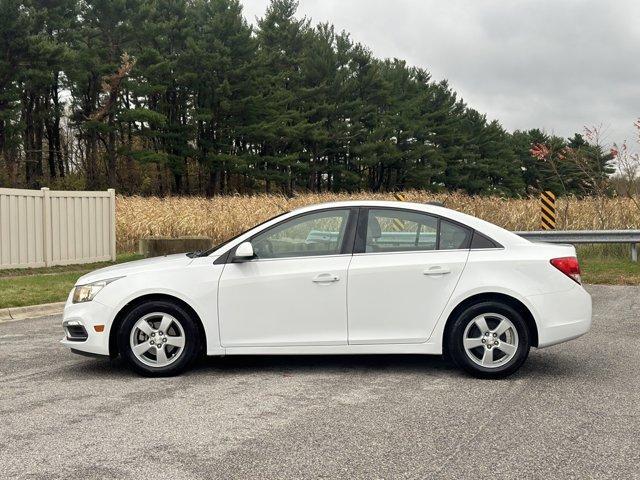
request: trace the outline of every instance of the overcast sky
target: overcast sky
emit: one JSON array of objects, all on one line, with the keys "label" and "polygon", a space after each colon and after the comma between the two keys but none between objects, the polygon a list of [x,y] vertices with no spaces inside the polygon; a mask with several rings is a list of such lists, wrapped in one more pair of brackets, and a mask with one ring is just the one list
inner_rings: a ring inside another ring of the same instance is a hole
[{"label": "overcast sky", "polygon": [[[365,44],[379,57],[396,57],[429,70],[435,80],[446,79],[470,106],[498,120],[509,130],[539,127],[562,136],[582,131],[584,125],[603,124],[607,142],[635,141],[633,122],[640,117],[640,0],[300,0],[298,15],[310,17],[314,23],[327,21],[350,33],[353,40]],[[252,23],[264,13],[269,0],[241,0],[248,20]]]}]

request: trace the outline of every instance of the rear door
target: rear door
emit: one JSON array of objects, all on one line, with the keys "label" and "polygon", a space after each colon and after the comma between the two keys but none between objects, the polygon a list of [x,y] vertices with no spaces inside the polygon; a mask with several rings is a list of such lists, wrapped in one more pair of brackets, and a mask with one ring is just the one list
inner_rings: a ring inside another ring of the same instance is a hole
[{"label": "rear door", "polygon": [[360,212],[356,244],[348,275],[348,319],[350,344],[419,343],[427,340],[453,292],[467,261],[472,231],[464,226],[420,212],[393,208],[363,208]]}]

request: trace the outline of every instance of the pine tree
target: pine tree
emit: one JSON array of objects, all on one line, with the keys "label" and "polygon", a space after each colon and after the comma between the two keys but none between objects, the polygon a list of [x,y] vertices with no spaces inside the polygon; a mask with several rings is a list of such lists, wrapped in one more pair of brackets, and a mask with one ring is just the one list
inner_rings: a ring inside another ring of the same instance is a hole
[{"label": "pine tree", "polygon": [[465,104],[445,81],[434,82],[427,70],[408,66],[403,60],[378,60],[366,46],[353,42],[346,31],[337,33],[331,24],[312,25],[309,19],[296,17],[296,0],[273,0],[254,30],[243,18],[239,0],[0,0],[0,31],[3,53],[0,57],[0,153],[2,185],[37,187],[53,181],[55,185],[97,188],[114,185],[120,192],[156,194],[219,194],[264,191],[291,195],[298,191],[391,191],[413,188],[428,190],[459,190],[474,194],[526,195],[546,188],[560,194],[607,194],[612,157],[589,134],[565,139],[536,130],[507,133],[501,125]]},{"label": "pine tree", "polygon": [[290,0],[273,0],[267,9],[264,17],[258,21],[257,39],[258,43],[257,58],[254,71],[256,98],[255,108],[257,122],[248,130],[255,142],[256,166],[256,177],[264,181],[265,192],[270,192],[273,184],[278,185],[283,192],[292,193],[290,187],[300,158],[303,136],[309,124],[297,102],[301,95],[302,78],[301,65],[303,61],[304,45],[309,29],[309,21],[305,19],[295,19],[297,2]]},{"label": "pine tree", "polygon": [[195,124],[197,149],[196,158],[208,173],[206,190],[209,195],[227,191],[232,175],[247,175],[247,152],[243,129],[251,122],[251,86],[250,75],[254,49],[254,41],[251,36],[251,29],[243,18],[240,3],[236,0],[200,0],[192,5],[188,18],[190,26],[188,41],[189,48],[182,59],[182,63],[191,73],[185,79],[193,96],[193,109],[192,120]]},{"label": "pine tree", "polygon": [[26,13],[22,8],[23,2],[16,0],[0,0],[0,37],[2,41],[3,55],[0,56],[0,155],[5,167],[5,181],[12,186],[19,186],[18,167],[18,150],[22,142],[20,134],[22,127],[20,114],[21,80],[25,73],[21,66],[27,65],[28,35],[32,28],[31,21]]}]

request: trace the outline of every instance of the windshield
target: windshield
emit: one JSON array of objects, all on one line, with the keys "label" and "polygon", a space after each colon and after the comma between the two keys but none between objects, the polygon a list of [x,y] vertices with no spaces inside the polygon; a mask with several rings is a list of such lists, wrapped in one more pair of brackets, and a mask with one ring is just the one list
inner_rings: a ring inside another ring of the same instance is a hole
[{"label": "windshield", "polygon": [[216,245],[209,249],[198,254],[197,256],[200,257],[208,256],[215,251],[223,247],[229,243],[243,235],[249,231],[269,222],[286,214],[290,212],[286,211],[268,219],[260,223],[255,225],[248,229],[243,231],[240,233],[228,239],[223,242]]}]

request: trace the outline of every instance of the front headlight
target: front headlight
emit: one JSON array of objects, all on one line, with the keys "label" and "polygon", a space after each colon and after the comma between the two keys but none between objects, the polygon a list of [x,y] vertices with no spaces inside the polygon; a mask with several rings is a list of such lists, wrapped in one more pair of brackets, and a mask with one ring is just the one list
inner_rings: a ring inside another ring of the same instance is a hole
[{"label": "front headlight", "polygon": [[101,290],[107,285],[112,282],[123,277],[117,277],[115,278],[95,282],[83,285],[79,285],[75,287],[73,295],[73,303],[79,303],[91,301],[97,294]]}]

